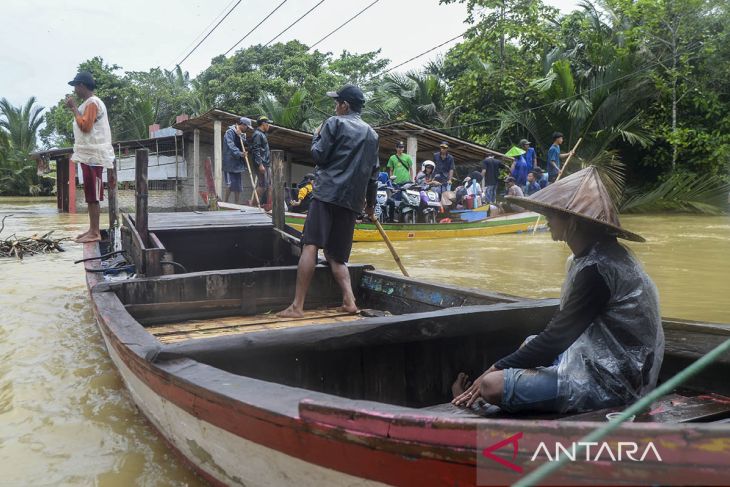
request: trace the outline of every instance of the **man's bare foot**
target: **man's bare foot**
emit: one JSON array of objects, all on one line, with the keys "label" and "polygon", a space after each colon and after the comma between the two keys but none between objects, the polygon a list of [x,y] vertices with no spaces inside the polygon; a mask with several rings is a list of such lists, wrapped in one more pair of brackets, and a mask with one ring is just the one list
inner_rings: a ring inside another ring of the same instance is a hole
[{"label": "man's bare foot", "polygon": [[343,305],[335,309],[339,312],[351,314],[355,314],[359,313],[359,309],[358,308],[355,304],[349,305],[347,305],[343,304]]},{"label": "man's bare foot", "polygon": [[277,313],[276,316],[282,318],[300,318],[304,316],[303,311],[298,309],[293,306],[295,305],[291,305],[284,310]]},{"label": "man's bare foot", "polygon": [[455,399],[466,391],[465,390],[471,385],[468,375],[466,373],[460,372],[457,376],[456,380],[452,385],[452,394]]},{"label": "man's bare foot", "polygon": [[87,234],[75,240],[78,243],[86,243],[97,242],[101,240],[101,238],[100,234],[96,234],[88,233]]},{"label": "man's bare foot", "polygon": [[75,237],[75,240],[77,240],[84,237],[89,234],[91,230],[88,230],[80,234]]}]

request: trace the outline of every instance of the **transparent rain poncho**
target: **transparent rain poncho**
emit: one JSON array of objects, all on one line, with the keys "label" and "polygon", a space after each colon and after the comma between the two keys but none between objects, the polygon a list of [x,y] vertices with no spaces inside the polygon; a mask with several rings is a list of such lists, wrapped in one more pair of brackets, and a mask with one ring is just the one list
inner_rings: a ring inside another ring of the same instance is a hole
[{"label": "transparent rain poncho", "polygon": [[562,412],[593,410],[631,403],[655,388],[663,357],[664,339],[656,287],[631,252],[616,242],[603,242],[595,245],[587,255],[571,260],[561,295],[564,301],[576,276],[581,269],[594,264],[606,282],[611,296],[606,308],[574,343],[562,354],[558,366],[558,395],[559,407]]}]

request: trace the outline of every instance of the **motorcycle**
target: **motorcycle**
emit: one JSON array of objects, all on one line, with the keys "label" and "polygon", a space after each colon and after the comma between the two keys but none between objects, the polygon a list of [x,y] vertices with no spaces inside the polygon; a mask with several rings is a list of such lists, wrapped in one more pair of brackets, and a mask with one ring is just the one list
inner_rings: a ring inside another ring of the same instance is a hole
[{"label": "motorcycle", "polygon": [[401,186],[400,191],[401,198],[397,208],[397,210],[400,216],[399,221],[402,223],[409,224],[416,223],[418,213],[421,206],[421,193],[419,187],[415,186],[414,183],[406,183]]},{"label": "motorcycle", "polygon": [[381,223],[385,223],[387,219],[387,202],[390,196],[390,189],[387,184],[382,182],[378,182],[378,187],[376,195],[376,203],[374,209],[374,215]]}]

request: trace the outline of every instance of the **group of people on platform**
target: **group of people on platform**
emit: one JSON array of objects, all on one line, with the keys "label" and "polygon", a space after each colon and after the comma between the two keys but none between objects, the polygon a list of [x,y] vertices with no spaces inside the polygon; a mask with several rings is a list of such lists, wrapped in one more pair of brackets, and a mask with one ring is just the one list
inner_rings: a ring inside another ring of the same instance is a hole
[{"label": "group of people on platform", "polygon": [[[267,135],[272,123],[266,116],[262,116],[257,119],[256,127],[254,130],[252,119],[245,117],[240,117],[238,121],[227,129],[224,138],[222,163],[226,184],[224,196],[224,201],[228,202],[231,192],[234,196],[234,202],[238,205],[243,188],[243,173],[250,171],[255,185],[256,197],[260,205],[271,202],[271,169],[270,152]],[[251,160],[247,157],[251,154]]]}]

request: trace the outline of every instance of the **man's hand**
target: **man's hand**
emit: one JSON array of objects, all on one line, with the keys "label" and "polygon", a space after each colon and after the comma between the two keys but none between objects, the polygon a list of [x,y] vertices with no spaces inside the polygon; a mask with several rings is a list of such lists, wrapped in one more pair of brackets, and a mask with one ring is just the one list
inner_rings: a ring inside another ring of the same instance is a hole
[{"label": "man's hand", "polygon": [[68,108],[72,110],[71,111],[75,113],[77,110],[77,105],[75,100],[72,95],[71,97],[70,95],[66,97],[65,103]]},{"label": "man's hand", "polygon": [[374,208],[373,206],[369,206],[365,208],[365,212],[369,219],[375,221]]},{"label": "man's hand", "polygon": [[481,384],[486,375],[497,370],[494,366],[492,366],[475,380],[472,385],[468,388],[459,396],[452,400],[452,404],[462,407],[471,407],[477,400],[482,399],[480,390]]},{"label": "man's hand", "polygon": [[258,168],[258,172],[263,175],[264,173],[265,175],[265,168],[263,164],[259,164]]}]

